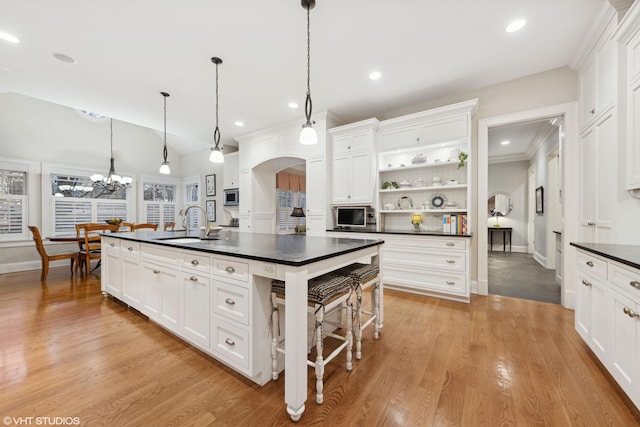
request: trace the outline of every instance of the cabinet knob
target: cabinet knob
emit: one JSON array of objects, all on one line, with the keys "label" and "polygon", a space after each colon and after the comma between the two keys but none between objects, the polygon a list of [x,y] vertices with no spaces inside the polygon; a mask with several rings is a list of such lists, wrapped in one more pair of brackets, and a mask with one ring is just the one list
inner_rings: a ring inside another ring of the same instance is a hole
[{"label": "cabinet knob", "polygon": [[133,248],[132,247],[128,247],[128,251],[131,252],[133,251]]},{"label": "cabinet knob", "polygon": [[455,246],[455,243],[449,242],[445,244],[448,246]]},{"label": "cabinet knob", "polygon": [[449,259],[447,259],[446,262],[450,264],[454,264],[455,262],[455,260]]},{"label": "cabinet knob", "polygon": [[587,261],[586,264],[587,266],[592,267],[594,266],[593,262],[589,261]]},{"label": "cabinet knob", "polygon": [[114,243],[110,243],[110,247],[114,247],[116,245]]},{"label": "cabinet knob", "polygon": [[154,274],[159,274],[160,272],[161,271],[155,269],[153,270],[152,270]]},{"label": "cabinet knob", "polygon": [[191,264],[195,266],[199,265],[199,261],[195,259],[191,261]]},{"label": "cabinet knob", "polygon": [[347,149],[350,150],[351,148],[351,146],[347,146]]},{"label": "cabinet knob", "polygon": [[588,287],[593,285],[592,284],[586,280],[583,279],[582,282],[583,286],[584,285]]},{"label": "cabinet knob", "polygon": [[456,283],[453,281],[447,281],[446,283],[449,285],[453,285]]},{"label": "cabinet knob", "polygon": [[587,224],[589,226],[595,226],[595,222],[591,221],[588,221]]},{"label": "cabinet knob", "polygon": [[225,341],[226,344],[230,346],[234,346],[235,345],[235,341],[230,338],[226,338]]},{"label": "cabinet knob", "polygon": [[190,278],[190,282],[191,281],[197,282],[198,280],[199,279],[195,276],[191,276]]},{"label": "cabinet knob", "polygon": [[233,299],[229,298],[228,297],[225,301],[225,303],[231,305],[235,305],[235,301]]},{"label": "cabinet knob", "polygon": [[225,268],[225,271],[228,273],[234,273],[235,271],[235,269],[233,267],[229,266]]},{"label": "cabinet knob", "polygon": [[623,310],[624,314],[625,314],[632,318],[640,318],[640,314],[639,314],[632,310],[626,307],[624,307]]},{"label": "cabinet knob", "polygon": [[352,196],[348,195],[347,198],[350,199],[351,197]]},{"label": "cabinet knob", "polygon": [[591,114],[595,114],[595,108],[593,108],[589,111]]},{"label": "cabinet knob", "polygon": [[628,284],[632,287],[637,288],[635,289],[640,289],[640,282],[638,281],[632,281]]}]

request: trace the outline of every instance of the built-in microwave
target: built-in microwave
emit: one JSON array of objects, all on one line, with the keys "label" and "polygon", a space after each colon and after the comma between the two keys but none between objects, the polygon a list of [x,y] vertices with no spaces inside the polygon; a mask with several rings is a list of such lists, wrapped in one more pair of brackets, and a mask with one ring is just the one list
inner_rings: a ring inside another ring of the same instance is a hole
[{"label": "built-in microwave", "polygon": [[226,206],[238,206],[239,204],[239,189],[228,189],[224,190],[224,201],[223,205]]}]

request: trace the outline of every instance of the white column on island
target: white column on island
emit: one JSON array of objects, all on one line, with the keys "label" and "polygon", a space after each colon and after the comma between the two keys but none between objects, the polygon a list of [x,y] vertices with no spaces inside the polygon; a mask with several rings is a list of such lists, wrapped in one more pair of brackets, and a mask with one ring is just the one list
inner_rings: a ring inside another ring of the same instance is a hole
[{"label": "white column on island", "polygon": [[308,271],[294,268],[285,272],[285,335],[286,339],[285,362],[285,399],[288,413],[293,421],[298,421],[305,409],[305,402],[307,398],[307,296]]}]

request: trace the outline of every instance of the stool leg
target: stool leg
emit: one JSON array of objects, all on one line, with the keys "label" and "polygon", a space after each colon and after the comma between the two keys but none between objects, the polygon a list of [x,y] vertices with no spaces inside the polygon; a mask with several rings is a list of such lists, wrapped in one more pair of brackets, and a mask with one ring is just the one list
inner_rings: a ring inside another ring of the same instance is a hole
[{"label": "stool leg", "polygon": [[353,336],[353,329],[352,306],[351,299],[349,299],[346,304],[346,315],[347,319],[346,326],[346,362],[346,367],[347,371],[352,370],[352,358]]},{"label": "stool leg", "polygon": [[272,306],[271,321],[271,330],[272,336],[271,347],[272,369],[272,379],[277,380],[279,375],[277,370],[278,360],[277,348],[278,342],[279,315],[279,311],[277,305],[276,297],[275,293],[271,293],[271,302]]},{"label": "stool leg", "polygon": [[356,343],[355,347],[356,359],[361,360],[361,351],[362,329],[361,317],[362,305],[362,288],[359,283],[356,287],[356,300],[357,298],[356,307],[356,316],[355,335]]},{"label": "stool leg", "polygon": [[379,339],[380,321],[380,309],[379,286],[379,280],[372,286],[372,310],[374,314],[374,339]]},{"label": "stool leg", "polygon": [[322,323],[324,319],[324,307],[321,307],[316,310],[316,352],[317,352],[315,364],[316,378],[316,400],[318,404],[323,404],[323,379],[324,369],[323,350]]}]

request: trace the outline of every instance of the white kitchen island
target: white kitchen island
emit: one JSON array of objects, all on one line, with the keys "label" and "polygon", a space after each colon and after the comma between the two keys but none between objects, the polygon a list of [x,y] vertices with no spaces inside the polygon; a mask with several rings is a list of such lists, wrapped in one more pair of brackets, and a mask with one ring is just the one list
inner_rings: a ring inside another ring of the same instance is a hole
[{"label": "white kitchen island", "polygon": [[[134,232],[103,235],[103,257],[102,292],[126,303],[176,335],[262,386],[271,379],[271,364],[269,330],[271,311],[269,296],[271,279],[284,280],[287,294],[285,309],[285,334],[287,341],[285,357],[285,399],[288,413],[295,422],[304,413],[307,390],[307,280],[358,261],[368,260],[380,265],[382,240],[316,237],[300,235],[284,235],[249,233],[226,233],[217,240],[203,240],[180,233],[139,230]],[[383,288],[381,279],[381,322],[383,318]]]}]

